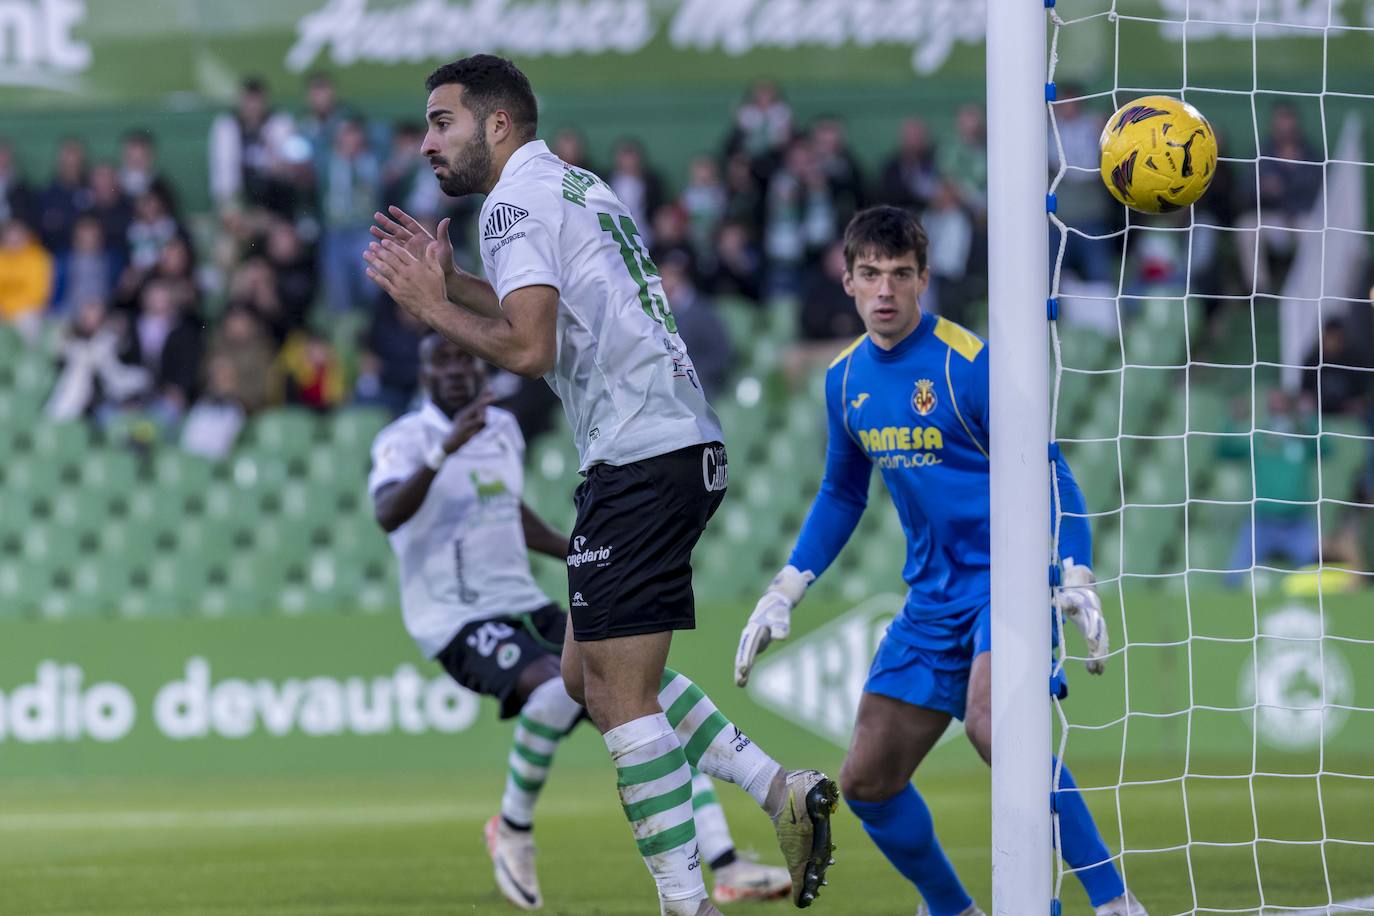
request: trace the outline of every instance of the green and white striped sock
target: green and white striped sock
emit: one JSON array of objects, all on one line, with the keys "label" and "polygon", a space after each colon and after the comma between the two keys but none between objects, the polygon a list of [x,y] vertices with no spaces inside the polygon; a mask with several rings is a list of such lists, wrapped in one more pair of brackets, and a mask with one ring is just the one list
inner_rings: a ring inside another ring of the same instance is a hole
[{"label": "green and white striped sock", "polygon": [[693,768],[692,797],[698,844],[702,859],[706,863],[714,863],[724,855],[734,850],[734,845],[723,810],[715,791],[711,778]]},{"label": "green and white striped sock", "polygon": [[605,732],[604,738],[617,771],[617,788],[639,849],[657,885],[663,913],[693,915],[706,894],[697,844],[692,802],[692,774],[677,738],[664,715],[657,714],[636,719]]},{"label": "green and white striped sock", "polygon": [[530,695],[518,716],[512,748],[508,758],[508,773],[501,806],[502,817],[511,825],[526,828],[532,825],[534,806],[547,778],[557,744],[577,721],[583,708],[568,696],[560,678],[553,678],[538,686]]},{"label": "green and white striped sock", "polygon": [[736,784],[747,791],[761,807],[766,806],[769,788],[782,767],[722,715],[704,691],[684,675],[670,669],[665,669],[658,700],[682,744],[688,763],[711,776]]}]

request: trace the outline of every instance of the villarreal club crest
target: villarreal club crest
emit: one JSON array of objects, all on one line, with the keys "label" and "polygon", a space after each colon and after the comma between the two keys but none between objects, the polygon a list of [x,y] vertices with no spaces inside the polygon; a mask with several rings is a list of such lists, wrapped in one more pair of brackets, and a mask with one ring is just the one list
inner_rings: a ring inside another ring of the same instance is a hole
[{"label": "villarreal club crest", "polygon": [[921,379],[916,382],[916,386],[912,396],[912,405],[919,416],[927,416],[934,410],[937,404],[937,398],[934,391],[934,382],[929,379]]}]

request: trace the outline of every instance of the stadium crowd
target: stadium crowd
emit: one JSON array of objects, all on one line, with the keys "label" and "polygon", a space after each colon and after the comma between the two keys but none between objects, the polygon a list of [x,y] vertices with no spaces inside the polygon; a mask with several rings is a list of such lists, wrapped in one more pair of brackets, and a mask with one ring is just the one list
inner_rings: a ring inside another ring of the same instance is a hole
[{"label": "stadium crowd", "polygon": [[[307,80],[304,111],[289,113],[256,78],[243,81],[236,106],[213,120],[207,141],[214,231],[193,236],[176,190],[160,170],[155,137],[141,129],[124,134],[118,162],[91,161],[80,139],[60,143],[46,185],[19,173],[10,143],[0,139],[0,315],[29,336],[60,322],[62,371],[47,410],[59,420],[87,416],[104,425],[134,411],[163,435],[212,456],[226,451],[247,416],[269,404],[293,404],[323,411],[349,401],[402,411],[417,395],[416,345],[422,329],[365,279],[361,257],[375,209],[395,203],[431,226],[450,215],[459,261],[474,269],[475,201],[445,199],[420,152],[421,122],[377,123],[340,98],[329,75],[315,74]],[[662,175],[635,137],[620,140],[606,162],[592,160],[579,130],[566,126],[549,134],[554,153],[601,175],[636,215],[706,386],[719,389],[730,372],[732,343],[714,303],[725,296],[765,309],[793,309],[799,350],[812,343],[822,355],[862,331],[843,286],[842,228],[857,208],[883,201],[918,211],[930,238],[932,284],[925,306],[977,327],[986,295],[986,161],[983,112],[976,104],[962,107],[948,131],[911,116],[895,124],[894,147],[878,171],[866,172],[849,144],[844,119],[825,115],[802,125],[776,85],[761,81],[750,88],[723,128],[720,149],[693,158],[684,176]],[[1151,233],[1121,264],[1121,240],[1070,237],[1063,256],[1065,283],[1120,285],[1127,293],[1180,293],[1191,269],[1194,289],[1209,291],[1210,336],[1224,336],[1236,296],[1277,292],[1293,255],[1294,233],[1209,232],[1194,230],[1191,253],[1186,233]],[[1281,104],[1272,108],[1257,178],[1225,163],[1198,208],[1198,223],[1254,228],[1262,204],[1266,225],[1291,225],[1320,201],[1320,145],[1304,134],[1295,111]],[[1059,188],[1059,216],[1086,235],[1108,235],[1120,227],[1121,211],[1096,184],[1097,138],[1105,112],[1073,101],[1056,107],[1063,157],[1073,166]],[[1363,367],[1374,366],[1369,314],[1329,322],[1323,334],[1321,404],[1315,402],[1317,371],[1310,371],[1299,406],[1358,417],[1374,429],[1374,400]],[[546,386],[499,375],[492,383],[532,436],[546,426],[554,402]],[[341,322],[358,329],[355,341],[332,332]],[[1061,148],[1051,141],[1055,172]]]}]

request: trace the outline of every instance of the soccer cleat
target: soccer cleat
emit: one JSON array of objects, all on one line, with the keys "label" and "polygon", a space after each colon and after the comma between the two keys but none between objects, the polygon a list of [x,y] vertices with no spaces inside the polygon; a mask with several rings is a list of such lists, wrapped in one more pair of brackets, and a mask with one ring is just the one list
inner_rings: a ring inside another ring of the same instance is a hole
[{"label": "soccer cleat", "polygon": [[1128,889],[1125,894],[1095,908],[1095,916],[1149,916],[1146,910]]},{"label": "soccer cleat", "polygon": [[493,863],[497,886],[505,898],[518,907],[525,910],[535,910],[541,908],[543,903],[535,869],[535,849],[530,831],[516,831],[507,826],[499,814],[494,816],[486,823],[484,833],[486,844]]},{"label": "soccer cleat", "polygon": [[713,898],[717,903],[725,904],[743,901],[756,901],[778,899],[789,895],[792,887],[792,881],[787,870],[781,867],[765,865],[741,858],[715,872]]},{"label": "soccer cleat", "polygon": [[[985,916],[984,912],[975,904],[972,904],[965,910],[958,916]],[[930,911],[923,902],[918,909],[916,916],[930,916]]]},{"label": "soccer cleat", "polygon": [[824,774],[815,770],[796,770],[785,773],[786,797],[781,811],[773,820],[786,867],[791,877],[793,902],[799,909],[810,906],[825,883],[826,870],[833,862],[833,846],[830,818],[838,803],[839,793],[836,783]]}]

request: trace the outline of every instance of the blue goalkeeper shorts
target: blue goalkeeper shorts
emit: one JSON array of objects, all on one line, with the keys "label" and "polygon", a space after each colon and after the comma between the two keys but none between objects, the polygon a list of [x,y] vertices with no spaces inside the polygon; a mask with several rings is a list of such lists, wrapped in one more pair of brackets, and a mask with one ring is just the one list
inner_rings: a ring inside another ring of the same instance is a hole
[{"label": "blue goalkeeper shorts", "polygon": [[[962,721],[965,715],[971,665],[976,656],[991,649],[990,604],[984,603],[952,616],[933,621],[914,623],[905,615],[898,616],[883,638],[870,668],[864,690],[924,708],[944,712]],[[1051,652],[1050,693],[1062,699],[1067,696],[1067,685],[1061,672],[1055,671]]]}]

